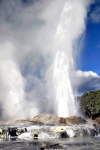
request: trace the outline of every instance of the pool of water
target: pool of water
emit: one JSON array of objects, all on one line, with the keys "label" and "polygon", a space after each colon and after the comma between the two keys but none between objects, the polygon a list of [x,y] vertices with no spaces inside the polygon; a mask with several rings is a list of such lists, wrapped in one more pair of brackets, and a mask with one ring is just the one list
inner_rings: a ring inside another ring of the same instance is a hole
[{"label": "pool of water", "polygon": [[40,140],[34,140],[33,142],[21,141],[15,138],[11,138],[10,140],[4,140],[0,141],[0,150],[36,150],[34,149],[39,150],[39,149],[42,150],[51,149],[66,150],[66,149],[69,150],[100,150],[100,137],[76,137],[72,138],[68,138],[58,139]]}]

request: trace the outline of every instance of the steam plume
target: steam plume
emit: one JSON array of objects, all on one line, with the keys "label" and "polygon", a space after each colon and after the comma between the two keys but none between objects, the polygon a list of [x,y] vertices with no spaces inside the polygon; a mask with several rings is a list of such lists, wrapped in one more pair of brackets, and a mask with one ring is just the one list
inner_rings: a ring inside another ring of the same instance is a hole
[{"label": "steam plume", "polygon": [[[75,64],[74,63],[75,59],[74,54],[79,52],[76,50],[77,42],[75,42],[84,31],[85,29],[85,21],[88,7],[89,7],[91,0],[54,0],[31,0],[27,1],[21,0],[11,0],[7,1],[5,0],[1,0],[0,3],[0,98],[1,118],[5,119],[22,118],[32,117],[39,113],[53,113],[57,112],[54,101],[56,98],[55,93],[55,89],[56,75],[54,78],[55,70],[55,62],[60,56],[63,57],[63,65],[68,65],[70,71],[64,73],[68,73],[72,94],[73,92],[73,87],[72,82],[73,78],[72,73]],[[71,59],[67,60],[69,56]],[[63,70],[64,66],[60,68]]]}]

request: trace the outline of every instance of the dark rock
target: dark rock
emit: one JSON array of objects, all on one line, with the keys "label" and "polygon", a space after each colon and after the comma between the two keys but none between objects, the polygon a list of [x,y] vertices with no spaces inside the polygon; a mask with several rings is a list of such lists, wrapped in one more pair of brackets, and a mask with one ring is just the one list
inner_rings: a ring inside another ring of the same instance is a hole
[{"label": "dark rock", "polygon": [[12,136],[19,136],[16,134],[17,130],[13,128],[8,128],[8,137],[9,135]]},{"label": "dark rock", "polygon": [[67,138],[68,136],[66,132],[65,131],[60,133],[61,138]]}]

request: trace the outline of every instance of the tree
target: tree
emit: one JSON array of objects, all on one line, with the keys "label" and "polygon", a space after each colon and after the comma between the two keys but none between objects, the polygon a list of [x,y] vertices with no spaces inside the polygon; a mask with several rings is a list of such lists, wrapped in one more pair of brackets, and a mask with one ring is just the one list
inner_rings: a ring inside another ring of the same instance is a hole
[{"label": "tree", "polygon": [[85,93],[80,97],[81,101],[80,104],[81,102],[81,109],[85,116],[87,117],[91,117],[93,119],[100,116],[100,90],[96,90],[98,91],[90,91],[89,93]]}]

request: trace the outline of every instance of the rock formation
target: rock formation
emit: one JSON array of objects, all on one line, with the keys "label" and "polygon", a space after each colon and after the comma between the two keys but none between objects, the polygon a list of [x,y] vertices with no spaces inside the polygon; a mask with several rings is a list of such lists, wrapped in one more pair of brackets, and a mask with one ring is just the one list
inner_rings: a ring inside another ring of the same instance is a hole
[{"label": "rock formation", "polygon": [[61,124],[72,125],[85,124],[86,122],[86,120],[85,120],[79,116],[73,116],[65,118],[56,116],[57,115],[49,114],[40,114],[36,116],[32,119],[32,123],[33,122],[37,124]]}]

